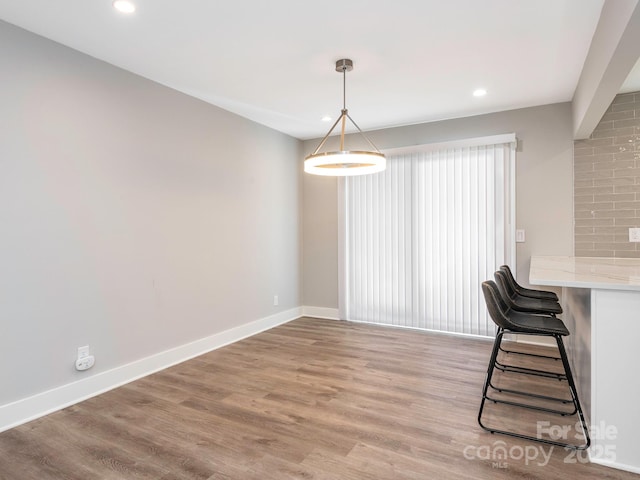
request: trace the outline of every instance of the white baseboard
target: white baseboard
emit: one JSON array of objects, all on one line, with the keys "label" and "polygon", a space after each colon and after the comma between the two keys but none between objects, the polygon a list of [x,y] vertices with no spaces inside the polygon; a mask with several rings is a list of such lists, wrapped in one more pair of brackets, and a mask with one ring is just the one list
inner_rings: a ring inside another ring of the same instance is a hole
[{"label": "white baseboard", "polygon": [[319,307],[309,306],[302,306],[303,316],[326,319],[335,320],[339,320],[339,310],[336,308]]},{"label": "white baseboard", "polygon": [[261,332],[300,317],[303,313],[303,307],[298,307],[248,323],[142,359],[95,375],[69,384],[64,385],[5,405],[0,406],[0,432],[4,431],[77,403],[153,373]]},{"label": "white baseboard", "polygon": [[590,462],[596,464],[615,469],[629,472],[633,473],[640,474],[640,467],[635,466],[631,466],[614,462],[591,458],[591,455],[589,455],[590,459]]}]

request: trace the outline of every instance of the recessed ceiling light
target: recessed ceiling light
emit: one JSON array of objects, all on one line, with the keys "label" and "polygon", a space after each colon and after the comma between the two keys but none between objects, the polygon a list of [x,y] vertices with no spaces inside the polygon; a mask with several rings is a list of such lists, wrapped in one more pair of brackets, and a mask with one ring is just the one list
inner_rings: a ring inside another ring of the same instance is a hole
[{"label": "recessed ceiling light", "polygon": [[321,120],[324,122],[329,122],[333,119],[328,115],[326,115],[321,118]]},{"label": "recessed ceiling light", "polygon": [[113,7],[119,11],[123,13],[132,13],[134,12],[136,8],[133,2],[132,2],[128,0],[114,0],[113,3]]},{"label": "recessed ceiling light", "polygon": [[478,88],[473,92],[473,96],[478,97],[486,96],[487,92],[486,90],[482,88]]}]

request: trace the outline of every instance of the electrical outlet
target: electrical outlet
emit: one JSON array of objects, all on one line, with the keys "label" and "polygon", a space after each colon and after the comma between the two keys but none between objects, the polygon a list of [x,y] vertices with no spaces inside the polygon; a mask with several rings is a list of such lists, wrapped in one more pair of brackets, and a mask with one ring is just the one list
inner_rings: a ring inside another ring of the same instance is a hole
[{"label": "electrical outlet", "polygon": [[77,359],[75,363],[75,367],[78,371],[82,371],[87,370],[93,367],[95,363],[95,357],[90,355],[81,359]]},{"label": "electrical outlet", "polygon": [[277,295],[276,294],[273,298],[273,304],[274,306],[278,306],[279,304],[279,300]]},{"label": "electrical outlet", "polygon": [[630,229],[629,227],[629,242],[640,242],[640,228],[631,227]]},{"label": "electrical outlet", "polygon": [[79,347],[77,350],[77,358],[75,364],[76,370],[81,371],[87,370],[93,367],[95,363],[95,357],[90,354],[90,350],[88,344],[87,346]]}]

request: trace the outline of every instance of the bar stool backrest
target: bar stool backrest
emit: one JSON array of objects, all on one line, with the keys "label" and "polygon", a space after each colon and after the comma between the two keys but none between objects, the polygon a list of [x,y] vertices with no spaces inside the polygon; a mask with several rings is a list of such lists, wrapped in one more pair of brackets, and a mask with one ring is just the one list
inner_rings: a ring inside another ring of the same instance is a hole
[{"label": "bar stool backrest", "polygon": [[504,301],[501,296],[495,281],[489,280],[482,283],[481,287],[485,298],[485,302],[490,316],[496,325],[504,329],[508,329],[517,328],[509,319],[510,308]]},{"label": "bar stool backrest", "polygon": [[498,272],[503,272],[505,279],[509,285],[511,290],[515,291],[516,293],[519,289],[519,286],[516,281],[510,268],[508,265],[503,265],[499,268]]},{"label": "bar stool backrest", "polygon": [[508,275],[506,275],[504,271],[499,270],[494,273],[495,282],[498,290],[503,300],[509,307],[513,308],[513,301],[518,295],[517,291],[513,289],[508,280]]}]

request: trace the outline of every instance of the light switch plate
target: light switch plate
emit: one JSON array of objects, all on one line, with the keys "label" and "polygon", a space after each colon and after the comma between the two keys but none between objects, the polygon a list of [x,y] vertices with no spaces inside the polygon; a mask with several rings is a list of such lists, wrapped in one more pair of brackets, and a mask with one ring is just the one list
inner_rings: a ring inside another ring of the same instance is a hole
[{"label": "light switch plate", "polygon": [[89,346],[85,346],[81,347],[78,347],[77,352],[77,359],[79,360],[88,357],[90,354]]},{"label": "light switch plate", "polygon": [[630,229],[629,227],[629,242],[640,242],[640,228],[631,227]]},{"label": "light switch plate", "polygon": [[525,241],[525,230],[523,229],[517,229],[516,232],[516,243],[524,243]]}]

